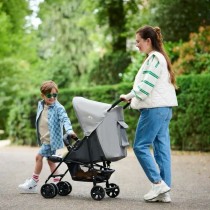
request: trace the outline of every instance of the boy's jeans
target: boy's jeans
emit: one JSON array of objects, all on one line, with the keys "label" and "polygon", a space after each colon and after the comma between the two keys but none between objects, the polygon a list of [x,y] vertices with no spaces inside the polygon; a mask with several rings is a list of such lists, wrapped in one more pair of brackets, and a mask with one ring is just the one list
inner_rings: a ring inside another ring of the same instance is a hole
[{"label": "boy's jeans", "polygon": [[[172,107],[161,107],[159,108],[141,109],[140,111],[141,113],[136,131],[136,134],[134,144],[134,151],[136,156],[148,178],[153,183],[157,182],[163,179],[170,188],[171,184],[171,161],[169,127],[170,120],[172,116]],[[153,146],[154,159],[150,151],[150,146]]]}]

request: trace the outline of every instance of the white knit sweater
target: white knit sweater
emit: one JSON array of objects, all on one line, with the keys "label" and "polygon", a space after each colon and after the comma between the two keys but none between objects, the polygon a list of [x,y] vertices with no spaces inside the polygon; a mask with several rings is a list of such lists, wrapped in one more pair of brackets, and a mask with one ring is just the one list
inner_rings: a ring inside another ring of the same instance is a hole
[{"label": "white knit sweater", "polygon": [[152,51],[144,62],[137,74],[134,83],[132,91],[126,95],[126,99],[131,99],[131,108],[136,109],[148,108],[163,107],[170,107],[177,106],[178,104],[177,100],[174,86],[170,83],[170,75],[168,71],[167,64],[165,57],[160,53],[156,51]]}]

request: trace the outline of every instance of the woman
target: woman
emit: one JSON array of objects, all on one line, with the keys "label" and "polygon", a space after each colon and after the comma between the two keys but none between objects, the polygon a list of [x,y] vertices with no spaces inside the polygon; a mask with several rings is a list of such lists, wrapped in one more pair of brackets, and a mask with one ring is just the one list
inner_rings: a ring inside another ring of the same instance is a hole
[{"label": "woman", "polygon": [[[162,37],[160,29],[157,27],[145,26],[137,30],[136,35],[136,45],[140,52],[146,53],[147,57],[142,65],[135,78],[133,88],[129,94],[119,96],[123,100],[131,103],[131,108],[140,110],[140,116],[136,131],[136,134],[133,148],[136,156],[149,180],[152,182],[152,189],[143,198],[148,201],[172,202],[169,193],[171,185],[171,161],[170,146],[169,125],[172,114],[172,107],[178,105],[175,90],[176,85],[175,76],[171,68],[171,64],[169,59],[163,48]],[[150,151],[150,146],[153,146],[154,159]]]}]

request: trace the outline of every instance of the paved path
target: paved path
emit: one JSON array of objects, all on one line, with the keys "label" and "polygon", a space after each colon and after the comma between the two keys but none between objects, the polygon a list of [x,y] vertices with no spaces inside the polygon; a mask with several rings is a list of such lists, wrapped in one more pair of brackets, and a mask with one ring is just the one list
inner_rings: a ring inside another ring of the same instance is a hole
[{"label": "paved path", "polygon": [[[25,179],[31,176],[34,165],[34,158],[38,148],[5,146],[0,146],[0,210],[71,210],[110,210],[114,209],[119,210],[166,210],[210,210],[210,153],[200,153],[172,152],[173,178],[173,184],[171,194],[173,202],[169,204],[153,203],[145,203],[142,196],[150,189],[150,184],[144,174],[131,150],[129,150],[128,157],[112,164],[112,168],[116,169],[115,173],[111,177],[110,181],[119,185],[120,189],[120,195],[116,198],[110,198],[107,196],[101,201],[94,201],[89,194],[92,187],[91,183],[78,182],[72,181],[68,173],[64,179],[72,184],[73,189],[71,194],[63,197],[58,195],[52,199],[45,199],[39,194],[20,194],[17,188],[18,184],[22,183]],[[50,173],[45,163],[40,179],[41,186]],[[66,165],[63,164],[60,170],[66,169]]]}]

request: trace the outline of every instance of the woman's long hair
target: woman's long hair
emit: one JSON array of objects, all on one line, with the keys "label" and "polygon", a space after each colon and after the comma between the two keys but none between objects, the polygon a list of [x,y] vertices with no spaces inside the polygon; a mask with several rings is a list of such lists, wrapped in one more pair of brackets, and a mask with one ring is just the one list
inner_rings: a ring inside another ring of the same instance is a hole
[{"label": "woman's long hair", "polygon": [[171,83],[173,84],[175,88],[177,88],[176,84],[176,80],[174,71],[172,69],[171,62],[167,54],[164,49],[162,37],[161,31],[159,27],[144,26],[144,27],[139,28],[136,32],[136,34],[139,34],[141,38],[146,40],[146,39],[150,38],[151,40],[153,49],[161,53],[165,57],[167,64],[168,69],[170,76]]}]

